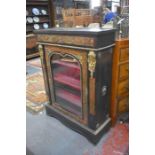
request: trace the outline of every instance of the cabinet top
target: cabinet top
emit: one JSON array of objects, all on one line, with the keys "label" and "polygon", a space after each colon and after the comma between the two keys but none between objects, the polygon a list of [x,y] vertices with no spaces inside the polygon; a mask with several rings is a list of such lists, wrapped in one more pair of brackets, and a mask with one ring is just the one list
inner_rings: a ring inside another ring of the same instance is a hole
[{"label": "cabinet top", "polygon": [[75,46],[96,48],[100,48],[114,44],[115,38],[115,29],[110,29],[92,28],[55,28],[51,28],[49,29],[45,29],[35,30],[34,33],[37,34],[37,41],[41,43],[49,43],[53,44],[66,45]]},{"label": "cabinet top", "polygon": [[34,33],[39,34],[56,34],[71,35],[83,35],[81,36],[86,35],[91,36],[95,35],[99,35],[106,34],[111,32],[115,32],[115,29],[110,29],[94,28],[48,28],[50,29],[45,29],[35,30]]}]

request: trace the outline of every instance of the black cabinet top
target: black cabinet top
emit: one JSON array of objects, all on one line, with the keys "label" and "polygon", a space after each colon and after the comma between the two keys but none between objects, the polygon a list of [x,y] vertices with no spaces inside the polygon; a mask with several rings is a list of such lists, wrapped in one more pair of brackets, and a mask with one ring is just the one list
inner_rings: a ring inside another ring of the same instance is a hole
[{"label": "black cabinet top", "polygon": [[110,29],[94,28],[51,28],[47,29],[35,30],[34,33],[39,34],[55,34],[70,35],[92,35],[90,36],[97,35],[101,35],[106,34],[111,32],[115,32],[115,29]]},{"label": "black cabinet top", "polygon": [[50,29],[45,29],[35,30],[34,33],[37,34],[37,41],[43,43],[48,43],[64,45],[78,46],[82,47],[101,48],[107,46],[113,45],[115,40],[115,29],[110,29],[92,28],[48,28]]}]

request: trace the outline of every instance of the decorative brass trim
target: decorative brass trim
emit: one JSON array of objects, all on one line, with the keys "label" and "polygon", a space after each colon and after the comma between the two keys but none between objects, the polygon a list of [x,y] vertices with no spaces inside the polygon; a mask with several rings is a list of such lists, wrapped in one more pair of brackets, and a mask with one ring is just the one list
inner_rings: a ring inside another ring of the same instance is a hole
[{"label": "decorative brass trim", "polygon": [[77,45],[84,46],[88,45],[86,46],[90,45],[88,46],[93,47],[95,43],[95,39],[92,37],[86,37],[78,36],[74,37],[76,36],[62,35],[51,35],[48,34],[44,35],[38,35],[37,37],[38,41],[43,42],[48,42],[60,44],[66,44]]},{"label": "decorative brass trim", "polygon": [[[76,59],[80,66],[80,81],[81,81],[80,83],[81,91],[83,91],[83,87],[81,86],[83,86],[82,81],[82,58],[81,54],[80,56],[72,54],[66,53],[61,53],[54,51],[49,51],[47,52],[48,54],[48,61],[49,59],[48,67],[50,72],[52,84],[53,85],[52,88],[52,94],[51,92],[52,96],[52,102],[57,105],[56,99],[54,93],[55,95],[54,91],[55,92],[54,80],[53,75],[52,68],[50,64],[51,60],[50,60],[53,55],[61,55],[59,56],[64,57],[68,56],[74,59]],[[84,116],[83,115],[84,111],[83,113],[83,108],[81,108],[81,114],[82,115],[78,116],[81,120]],[[81,103],[83,107],[83,93],[81,93]],[[61,106],[61,110],[66,111],[67,114],[68,112],[67,113],[68,109],[65,109],[65,108]],[[73,114],[70,115],[74,115],[76,116],[73,112],[69,112]]]},{"label": "decorative brass trim", "polygon": [[39,53],[42,60],[43,57],[43,46],[39,44],[38,47]]},{"label": "decorative brass trim", "polygon": [[78,59],[81,65],[83,64],[83,59],[81,55],[76,55],[75,57]]},{"label": "decorative brass trim", "polygon": [[88,69],[90,72],[90,77],[93,78],[93,74],[95,70],[96,64],[96,53],[95,55],[94,51],[89,51],[88,58]]},{"label": "decorative brass trim", "polygon": [[39,44],[38,47],[38,49],[41,61],[43,74],[45,87],[46,92],[47,96],[47,100],[48,98],[47,102],[51,101],[50,100],[50,95],[49,97],[50,92],[49,87],[47,86],[49,86],[48,82],[47,78],[48,79],[47,71],[45,70],[47,70],[46,65],[46,63],[44,55],[44,50],[43,45]]},{"label": "decorative brass trim", "polygon": [[95,110],[95,78],[93,78],[93,73],[95,72],[96,62],[96,53],[95,55],[94,51],[89,51],[88,56],[88,70],[90,71],[89,86],[89,99],[90,107],[89,112],[93,115],[97,114],[96,113]]},{"label": "decorative brass trim", "polygon": [[77,46],[79,47],[75,46],[67,45],[62,45],[53,43],[49,43],[37,41],[37,44],[48,45],[59,47],[63,47],[68,48],[80,50],[86,50],[91,51],[89,50],[98,51],[105,50],[105,49],[115,46],[115,42],[114,44],[111,44],[107,46],[98,48],[93,48],[81,47]]}]

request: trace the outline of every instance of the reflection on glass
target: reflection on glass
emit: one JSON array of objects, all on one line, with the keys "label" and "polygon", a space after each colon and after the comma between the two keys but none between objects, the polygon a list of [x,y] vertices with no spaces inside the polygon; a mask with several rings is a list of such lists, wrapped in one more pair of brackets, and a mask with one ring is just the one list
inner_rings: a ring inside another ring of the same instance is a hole
[{"label": "reflection on glass", "polygon": [[57,54],[56,54],[52,56],[51,60],[52,74],[53,74],[54,88],[55,102],[67,110],[77,115],[81,116],[82,114],[81,90],[80,71],[80,65],[78,61],[74,58],[72,56],[68,56],[62,57],[61,55]]}]

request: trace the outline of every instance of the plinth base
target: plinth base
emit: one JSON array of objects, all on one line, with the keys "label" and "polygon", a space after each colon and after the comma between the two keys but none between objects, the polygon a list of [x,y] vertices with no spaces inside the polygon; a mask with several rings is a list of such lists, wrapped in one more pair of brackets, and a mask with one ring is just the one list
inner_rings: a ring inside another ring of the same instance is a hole
[{"label": "plinth base", "polygon": [[104,133],[107,132],[111,125],[111,119],[109,118],[108,117],[105,121],[98,129],[94,130],[91,129],[84,125],[79,123],[65,115],[61,113],[50,105],[46,105],[45,108],[46,106],[46,112],[48,116],[49,114],[49,116],[57,118],[59,120],[64,124],[75,131],[81,134],[82,135],[84,135],[88,140],[94,144],[98,144],[97,143],[101,138]]}]

